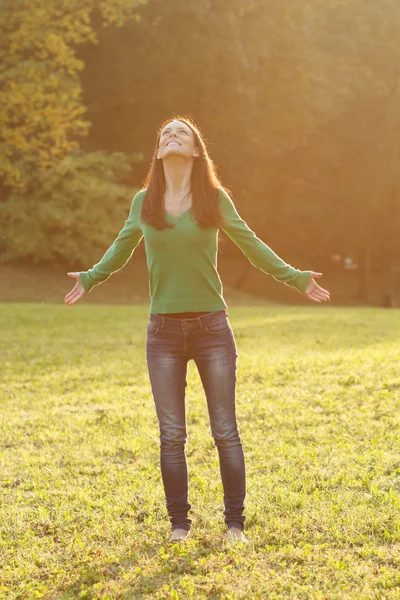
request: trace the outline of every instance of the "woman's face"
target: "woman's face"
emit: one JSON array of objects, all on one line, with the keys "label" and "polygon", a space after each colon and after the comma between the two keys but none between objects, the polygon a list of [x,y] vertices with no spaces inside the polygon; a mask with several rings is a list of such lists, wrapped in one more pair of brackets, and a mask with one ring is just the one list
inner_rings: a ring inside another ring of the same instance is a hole
[{"label": "woman's face", "polygon": [[177,156],[188,159],[194,157],[199,156],[199,151],[195,144],[195,137],[193,132],[189,126],[182,122],[177,120],[175,120],[168,123],[162,130],[160,134],[159,145],[157,156],[158,159],[165,159],[173,156]]}]

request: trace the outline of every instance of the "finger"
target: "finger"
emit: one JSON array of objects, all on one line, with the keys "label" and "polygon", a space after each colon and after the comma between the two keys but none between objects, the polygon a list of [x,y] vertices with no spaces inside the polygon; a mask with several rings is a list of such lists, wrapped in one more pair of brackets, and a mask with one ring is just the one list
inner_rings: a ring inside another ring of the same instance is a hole
[{"label": "finger", "polygon": [[310,292],[306,294],[306,298],[307,297],[311,300],[315,302],[320,302],[320,300],[316,297],[315,296],[313,292]]},{"label": "finger", "polygon": [[73,289],[67,294],[66,294],[65,298],[67,299],[73,295],[78,289],[78,283],[76,283]]},{"label": "finger", "polygon": [[65,299],[65,303],[68,305],[70,305],[74,303],[74,299],[75,297],[74,295],[70,295],[69,297]]},{"label": "finger", "polygon": [[324,298],[329,296],[329,293],[321,288],[317,287],[316,287],[312,290],[312,294],[320,298]]},{"label": "finger", "polygon": [[329,292],[326,290],[316,285],[312,291],[320,295],[329,296]]},{"label": "finger", "polygon": [[315,278],[319,278],[323,276],[323,273],[317,272],[312,272],[312,277]]},{"label": "finger", "polygon": [[73,278],[78,279],[79,279],[79,272],[68,272],[67,275]]},{"label": "finger", "polygon": [[69,293],[70,293],[74,291],[78,288],[79,284],[77,281],[76,281],[74,286]]},{"label": "finger", "polygon": [[67,300],[67,304],[69,305],[73,304],[79,300],[83,295],[79,291],[74,294]]},{"label": "finger", "polygon": [[314,296],[322,300],[326,300],[330,298],[329,294],[322,291],[316,290],[314,290],[313,293]]},{"label": "finger", "polygon": [[325,292],[320,292],[320,297],[325,300],[329,300],[330,298],[330,294]]},{"label": "finger", "polygon": [[329,294],[329,291],[325,289],[320,286],[315,281],[314,283],[315,289],[319,289],[317,290],[322,291]]},{"label": "finger", "polygon": [[318,297],[326,294],[327,292],[325,291],[316,284],[314,282],[314,285],[310,285],[308,290],[308,294],[309,293],[313,295],[317,294]]},{"label": "finger", "polygon": [[324,295],[317,295],[319,296],[315,296],[318,297],[321,301],[325,301],[324,302],[330,299],[328,296]]},{"label": "finger", "polygon": [[74,297],[65,303],[69,306],[70,306],[76,303],[79,299],[78,297]]},{"label": "finger", "polygon": [[313,292],[314,291],[318,292],[317,293],[325,298],[330,298],[330,292],[318,286],[319,287],[314,288]]},{"label": "finger", "polygon": [[328,300],[328,297],[321,295],[315,295],[314,297],[319,299],[320,301],[324,301]]}]

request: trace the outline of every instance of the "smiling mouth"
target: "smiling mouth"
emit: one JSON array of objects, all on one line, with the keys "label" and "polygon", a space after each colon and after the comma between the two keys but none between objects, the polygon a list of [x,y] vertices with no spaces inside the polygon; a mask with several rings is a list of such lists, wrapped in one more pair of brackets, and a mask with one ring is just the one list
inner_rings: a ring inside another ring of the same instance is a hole
[{"label": "smiling mouth", "polygon": [[179,142],[175,141],[171,141],[166,144],[167,147],[172,144],[175,144],[180,146],[181,144]]}]

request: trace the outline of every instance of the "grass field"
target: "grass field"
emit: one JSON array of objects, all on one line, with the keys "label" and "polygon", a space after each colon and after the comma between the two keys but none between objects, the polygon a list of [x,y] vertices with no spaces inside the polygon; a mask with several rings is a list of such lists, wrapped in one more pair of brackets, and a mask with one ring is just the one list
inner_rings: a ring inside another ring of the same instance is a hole
[{"label": "grass field", "polygon": [[247,468],[246,531],[250,544],[231,546],[224,538],[222,493],[216,448],[211,437],[203,389],[194,362],[188,364],[187,414],[189,436],[187,446],[193,539],[181,546],[167,544],[169,529],[159,467],[158,427],[144,353],[148,306],[115,306],[82,304],[71,308],[53,304],[0,304],[1,404],[1,515],[0,598],[5,599],[196,599],[400,599],[400,371],[400,311],[360,308],[257,306],[228,309],[238,348],[237,413]]}]

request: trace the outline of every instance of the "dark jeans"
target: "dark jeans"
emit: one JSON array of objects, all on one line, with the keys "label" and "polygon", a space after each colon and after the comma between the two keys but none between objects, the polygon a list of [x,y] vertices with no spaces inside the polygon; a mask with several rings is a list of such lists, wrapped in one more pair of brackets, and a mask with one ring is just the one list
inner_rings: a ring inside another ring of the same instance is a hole
[{"label": "dark jeans", "polygon": [[185,453],[185,445],[187,438],[185,410],[185,396],[187,364],[191,358],[195,361],[206,395],[212,436],[218,449],[221,475],[224,493],[224,513],[226,525],[244,529],[245,467],[243,451],[236,420],[235,399],[237,350],[233,333],[226,310],[220,310],[189,319],[167,317],[157,314],[151,314],[147,329],[146,347],[148,370],[160,428],[160,457],[162,477],[166,499],[166,505],[172,528],[190,529],[192,521],[187,515],[191,507],[188,501],[188,474]]}]

